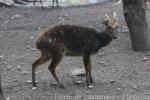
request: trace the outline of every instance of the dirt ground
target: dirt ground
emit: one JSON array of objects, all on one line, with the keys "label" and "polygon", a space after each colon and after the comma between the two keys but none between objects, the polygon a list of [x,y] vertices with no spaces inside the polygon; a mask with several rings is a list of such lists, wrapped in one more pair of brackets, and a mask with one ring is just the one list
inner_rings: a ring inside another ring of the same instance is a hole
[{"label": "dirt ground", "polygon": [[[107,3],[89,6],[77,7],[72,7],[55,9],[27,8],[7,8],[1,7],[0,10],[0,60],[1,64],[0,65],[2,77],[2,84],[4,95],[6,98],[6,100],[150,100],[150,52],[142,53],[133,51],[131,48],[129,35],[128,32],[123,32],[126,26],[123,17],[122,6],[120,5],[113,7],[111,2],[107,2]],[[83,67],[82,58],[80,57],[64,57],[57,69],[57,73],[62,83],[65,87],[65,89],[58,88],[55,84],[56,83],[54,79],[50,73],[47,68],[49,63],[44,64],[37,69],[37,74],[36,74],[38,82],[36,90],[32,90],[31,77],[31,64],[38,58],[39,54],[35,47],[35,42],[37,35],[37,33],[41,31],[41,29],[54,26],[60,24],[74,24],[83,26],[92,27],[100,31],[104,30],[105,27],[101,24],[101,20],[107,12],[110,17],[113,13],[113,9],[116,10],[118,16],[119,30],[121,30],[117,35],[119,37],[106,47],[100,50],[97,54],[92,56],[92,73],[95,83],[95,87],[92,89],[88,89],[86,86],[85,79],[83,84],[78,85],[74,83],[74,77],[71,76],[71,73],[74,69]]]}]

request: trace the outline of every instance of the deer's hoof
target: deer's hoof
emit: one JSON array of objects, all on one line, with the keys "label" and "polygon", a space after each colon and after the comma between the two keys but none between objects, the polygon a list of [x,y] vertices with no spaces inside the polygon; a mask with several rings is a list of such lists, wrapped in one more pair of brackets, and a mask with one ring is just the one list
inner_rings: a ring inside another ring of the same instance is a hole
[{"label": "deer's hoof", "polygon": [[37,88],[36,87],[32,87],[32,90],[36,90]]}]

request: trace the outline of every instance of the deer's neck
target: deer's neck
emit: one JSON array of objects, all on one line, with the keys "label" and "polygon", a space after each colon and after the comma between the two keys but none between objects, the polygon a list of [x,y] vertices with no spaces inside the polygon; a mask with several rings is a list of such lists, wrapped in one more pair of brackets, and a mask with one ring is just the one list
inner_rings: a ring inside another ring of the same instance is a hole
[{"label": "deer's neck", "polygon": [[99,33],[99,38],[100,46],[103,47],[109,44],[112,40],[112,38],[110,34],[109,35],[109,31],[105,30],[105,31]]}]

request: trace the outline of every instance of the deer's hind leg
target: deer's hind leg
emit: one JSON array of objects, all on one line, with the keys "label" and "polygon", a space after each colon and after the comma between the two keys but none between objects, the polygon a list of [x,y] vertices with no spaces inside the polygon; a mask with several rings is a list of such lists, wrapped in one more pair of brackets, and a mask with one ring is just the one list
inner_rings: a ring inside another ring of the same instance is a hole
[{"label": "deer's hind leg", "polygon": [[37,0],[34,0],[33,2],[34,8],[35,6],[35,2],[36,4]]},{"label": "deer's hind leg", "polygon": [[55,0],[53,0],[52,8],[54,8],[54,4]]},{"label": "deer's hind leg", "polygon": [[63,52],[57,52],[57,54],[54,54],[52,58],[52,61],[49,67],[49,69],[54,78],[57,82],[57,83],[60,88],[64,88],[62,84],[60,82],[56,74],[55,70],[57,66],[61,60],[63,55]]},{"label": "deer's hind leg", "polygon": [[40,5],[41,3],[42,8],[44,8],[42,0],[40,0]]},{"label": "deer's hind leg", "polygon": [[49,54],[44,53],[46,52],[41,52],[41,54],[40,58],[35,61],[32,65],[32,81],[33,87],[36,87],[35,78],[35,71],[38,66],[48,61],[49,59],[50,61],[51,56],[50,58]]},{"label": "deer's hind leg", "polygon": [[59,7],[58,0],[56,0],[57,7]]}]

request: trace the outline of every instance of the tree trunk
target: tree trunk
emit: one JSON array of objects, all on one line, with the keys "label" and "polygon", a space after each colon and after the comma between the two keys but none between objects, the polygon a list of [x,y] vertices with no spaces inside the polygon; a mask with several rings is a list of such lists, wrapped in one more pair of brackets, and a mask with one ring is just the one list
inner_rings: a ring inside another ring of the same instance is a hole
[{"label": "tree trunk", "polygon": [[146,51],[150,50],[150,44],[149,40],[148,31],[146,17],[146,13],[145,9],[146,5],[145,0],[121,0],[123,1],[123,5],[124,15],[126,22],[130,32],[131,41],[132,45],[132,48],[137,51]]},{"label": "tree trunk", "polygon": [[0,100],[5,100],[2,92],[1,83],[1,74],[0,76]]}]

